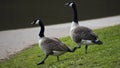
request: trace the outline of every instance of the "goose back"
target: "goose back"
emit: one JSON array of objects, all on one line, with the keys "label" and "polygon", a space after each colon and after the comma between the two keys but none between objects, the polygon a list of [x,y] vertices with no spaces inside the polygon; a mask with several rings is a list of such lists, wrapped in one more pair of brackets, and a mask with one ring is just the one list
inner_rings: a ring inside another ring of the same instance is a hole
[{"label": "goose back", "polygon": [[77,26],[75,27],[71,30],[70,31],[70,35],[73,40],[77,43],[81,42],[81,40],[96,40],[97,39],[97,35],[90,29],[86,27],[81,26]]},{"label": "goose back", "polygon": [[42,50],[46,52],[44,53],[50,54],[52,54],[56,51],[67,52],[71,49],[68,47],[58,39],[56,38],[51,38],[43,37],[45,38],[42,38],[39,40],[39,44]]}]

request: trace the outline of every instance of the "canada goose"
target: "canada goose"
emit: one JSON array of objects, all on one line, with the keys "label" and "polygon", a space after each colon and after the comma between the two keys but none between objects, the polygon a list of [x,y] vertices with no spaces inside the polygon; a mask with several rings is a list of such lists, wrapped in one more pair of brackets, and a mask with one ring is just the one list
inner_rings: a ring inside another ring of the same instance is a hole
[{"label": "canada goose", "polygon": [[77,48],[78,47],[73,47],[75,48],[71,49],[62,42],[57,38],[53,38],[45,37],[44,32],[45,29],[44,26],[43,22],[38,18],[34,20],[31,24],[40,24],[38,25],[42,28],[41,29],[39,33],[39,37],[40,37],[39,41],[39,45],[41,49],[45,52],[45,56],[43,60],[38,63],[37,65],[44,64],[44,61],[49,57],[47,56],[52,55],[57,56],[57,60],[59,60],[59,56],[65,53],[66,52],[74,52]]},{"label": "canada goose", "polygon": [[70,37],[71,37],[73,41],[77,43],[79,48],[81,47],[81,44],[85,44],[86,45],[85,48],[85,53],[87,53],[88,45],[91,44],[100,44],[98,45],[102,44],[102,41],[101,41],[97,39],[98,37],[92,30],[86,27],[82,26],[79,25],[78,21],[78,17],[77,10],[75,2],[69,2],[64,5],[68,6],[72,7],[72,8],[74,12],[74,16],[73,21],[71,25],[70,32]]}]

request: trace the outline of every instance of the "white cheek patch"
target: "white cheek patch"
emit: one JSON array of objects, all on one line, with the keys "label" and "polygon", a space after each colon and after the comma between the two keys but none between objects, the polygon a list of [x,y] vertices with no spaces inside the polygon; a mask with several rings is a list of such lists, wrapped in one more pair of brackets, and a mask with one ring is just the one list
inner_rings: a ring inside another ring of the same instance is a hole
[{"label": "white cheek patch", "polygon": [[40,20],[37,20],[36,23],[36,24],[40,24],[39,23]]},{"label": "white cheek patch", "polygon": [[73,3],[70,3],[69,6],[72,7]]}]

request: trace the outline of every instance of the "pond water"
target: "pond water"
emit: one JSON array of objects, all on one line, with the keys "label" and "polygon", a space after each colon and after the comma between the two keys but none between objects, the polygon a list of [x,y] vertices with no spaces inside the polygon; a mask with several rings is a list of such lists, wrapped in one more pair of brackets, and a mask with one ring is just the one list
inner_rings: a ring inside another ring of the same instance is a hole
[{"label": "pond water", "polygon": [[[68,22],[72,21],[73,15],[72,9],[68,7],[64,6],[64,4],[71,0],[0,0],[0,31],[3,30],[15,29],[22,28],[33,27],[33,25],[30,25],[30,24],[34,18],[39,17],[45,24],[46,25],[56,24],[61,23]],[[77,4],[79,20],[83,20],[97,18],[103,17],[116,15],[120,14],[120,0],[74,0]]]}]

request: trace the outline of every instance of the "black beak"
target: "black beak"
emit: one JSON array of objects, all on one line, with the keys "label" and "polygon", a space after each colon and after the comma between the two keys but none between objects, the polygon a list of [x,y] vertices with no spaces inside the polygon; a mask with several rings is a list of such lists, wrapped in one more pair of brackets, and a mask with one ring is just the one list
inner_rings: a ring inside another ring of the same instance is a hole
[{"label": "black beak", "polygon": [[69,4],[70,3],[66,3],[65,6],[68,6]]},{"label": "black beak", "polygon": [[35,21],[31,22],[32,25],[36,24],[33,22]]}]

